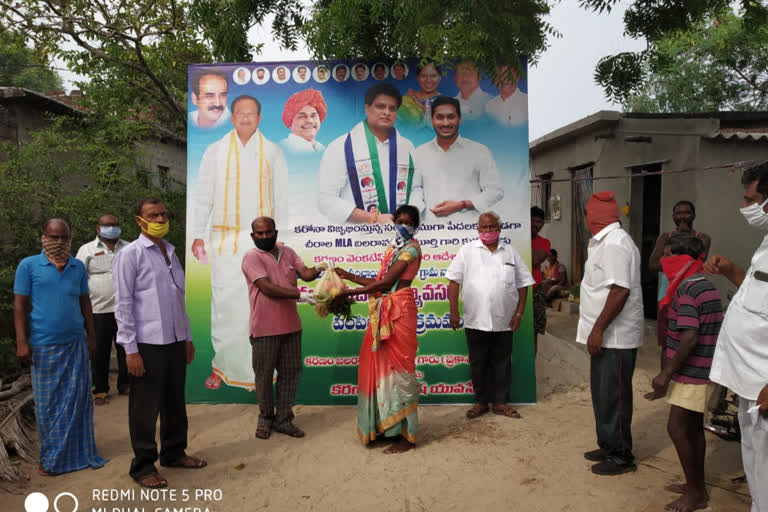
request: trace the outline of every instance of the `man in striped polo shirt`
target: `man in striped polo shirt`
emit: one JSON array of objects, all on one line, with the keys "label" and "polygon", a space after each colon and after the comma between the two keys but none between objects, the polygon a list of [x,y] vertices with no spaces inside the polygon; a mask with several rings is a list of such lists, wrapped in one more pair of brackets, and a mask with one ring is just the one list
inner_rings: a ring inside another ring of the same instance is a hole
[{"label": "man in striped polo shirt", "polygon": [[705,439],[703,425],[703,415],[715,385],[708,379],[718,334],[723,318],[721,298],[715,286],[701,273],[703,262],[700,258],[705,249],[701,240],[691,233],[679,233],[669,238],[665,248],[666,256],[661,258],[661,265],[669,281],[667,292],[659,304],[660,309],[668,305],[666,356],[661,372],[652,380],[653,392],[645,396],[652,400],[666,396],[671,406],[668,424],[668,432],[674,444],[686,478],[686,484],[670,484],[665,489],[683,495],[667,506],[667,510],[692,511],[707,507],[709,498],[705,486],[704,464],[705,454]]}]

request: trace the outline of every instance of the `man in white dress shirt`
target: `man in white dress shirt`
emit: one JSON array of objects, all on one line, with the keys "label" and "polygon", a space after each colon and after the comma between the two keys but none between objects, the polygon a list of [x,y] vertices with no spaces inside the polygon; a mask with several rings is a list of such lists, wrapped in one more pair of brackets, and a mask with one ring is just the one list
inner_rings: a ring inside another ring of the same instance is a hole
[{"label": "man in white dress shirt", "polygon": [[479,238],[462,246],[448,268],[446,275],[450,282],[448,289],[451,327],[455,330],[460,326],[459,301],[460,290],[464,305],[464,325],[468,348],[472,381],[477,402],[466,414],[468,418],[475,418],[492,410],[496,414],[519,419],[519,413],[507,405],[511,376],[511,358],[514,332],[519,328],[524,312],[528,286],[534,284],[534,279],[519,253],[510,245],[500,240],[501,222],[497,214],[489,212],[481,214],[477,221]]},{"label": "man in white dress shirt", "polygon": [[416,153],[427,212],[424,222],[444,222],[448,219],[471,223],[476,221],[480,212],[488,211],[502,199],[504,194],[502,184],[496,164],[490,151],[485,145],[460,136],[459,129],[462,118],[460,103],[457,99],[444,96],[434,99],[431,112],[431,121],[437,137],[417,147]]},{"label": "man in white dress shirt", "polygon": [[475,65],[470,61],[462,61],[457,66],[454,78],[460,93],[455,97],[460,103],[460,109],[465,120],[480,118],[484,113],[485,105],[492,97],[480,88],[479,83],[479,72]]},{"label": "man in white dress shirt", "polygon": [[189,124],[197,128],[209,129],[218,127],[228,122],[230,118],[230,112],[227,106],[228,79],[226,74],[212,69],[203,68],[195,72],[191,80],[191,101],[198,109],[189,113]]},{"label": "man in white dress shirt", "polygon": [[365,96],[366,119],[354,126],[350,132],[339,137],[330,143],[323,156],[318,173],[318,209],[331,223],[340,224],[345,222],[393,224],[393,212],[401,205],[410,204],[420,211],[424,209],[423,190],[415,178],[416,171],[415,150],[411,141],[400,135],[394,127],[398,109],[402,101],[402,94],[391,83],[380,83],[369,88]]},{"label": "man in white dress shirt", "polygon": [[275,200],[286,193],[287,169],[283,153],[279,146],[265,138],[258,128],[261,118],[261,105],[256,98],[242,94],[231,105],[234,129],[208,147],[203,156],[194,189],[190,215],[191,222],[192,254],[204,264],[210,256],[212,297],[211,314],[211,339],[215,353],[212,363],[212,372],[204,384],[210,389],[220,388],[223,379],[228,385],[250,389],[254,388],[254,373],[251,365],[248,324],[249,314],[248,292],[240,270],[243,256],[252,245],[249,222],[256,217],[265,216],[281,218],[274,214],[279,207]]},{"label": "man in white dress shirt", "polygon": [[97,222],[97,238],[83,245],[78,251],[76,258],[83,262],[87,273],[89,293],[92,306],[96,347],[91,362],[94,401],[95,405],[105,405],[109,403],[109,369],[112,346],[114,343],[117,351],[118,373],[117,387],[119,395],[127,395],[129,390],[129,381],[125,358],[125,351],[121,345],[116,344],[117,326],[114,313],[114,294],[112,265],[115,255],[128,243],[120,238],[121,231],[119,219],[112,214],[101,214]]},{"label": "man in white dress shirt", "polygon": [[515,69],[509,66],[501,66],[498,71],[498,76],[495,82],[499,90],[499,95],[490,100],[485,107],[486,112],[500,123],[504,125],[516,125],[526,123],[528,119],[528,107],[527,94],[520,91],[517,87],[519,80],[519,74]]},{"label": "man in white dress shirt", "polygon": [[[720,331],[710,373],[710,379],[730,389],[739,396],[739,409],[738,416],[741,435],[742,460],[752,499],[751,512],[768,512],[768,404],[768,345],[766,334],[768,330],[768,234],[752,257],[750,267],[746,272],[736,264],[719,254],[712,255],[704,266],[704,272],[711,274],[721,274],[739,288],[729,305]],[[742,177],[744,188],[744,202],[740,211],[748,224],[764,232],[768,232],[768,163],[764,162],[745,171]]]},{"label": "man in white dress shirt", "polygon": [[281,146],[287,151],[299,153],[305,153],[322,152],[326,147],[315,139],[327,112],[327,106],[320,91],[310,88],[292,94],[285,104],[282,116],[282,121],[291,132],[286,138],[280,141]]},{"label": "man in white dress shirt", "polygon": [[644,337],[644,315],[642,299],[640,253],[629,234],[623,230],[619,222],[618,206],[612,192],[604,191],[593,195],[586,207],[586,219],[588,227],[593,236],[589,241],[588,254],[580,290],[580,310],[576,341],[586,345],[590,356],[590,383],[597,438],[599,448],[585,453],[584,458],[597,463],[592,467],[592,472],[599,475],[616,475],[636,470],[632,448],[631,423],[633,411],[632,380],[638,348],[642,345]]}]

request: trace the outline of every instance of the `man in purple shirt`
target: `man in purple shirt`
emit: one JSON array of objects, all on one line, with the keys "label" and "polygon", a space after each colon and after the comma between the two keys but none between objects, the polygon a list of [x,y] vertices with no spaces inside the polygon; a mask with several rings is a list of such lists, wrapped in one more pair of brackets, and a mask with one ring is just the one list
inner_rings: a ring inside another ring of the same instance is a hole
[{"label": "man in purple shirt", "polygon": [[129,428],[134,456],[128,474],[142,486],[152,488],[167,487],[168,483],[157,471],[154,464],[159,458],[154,434],[159,413],[161,421],[161,441],[160,464],[167,467],[201,468],[207,465],[205,461],[185,454],[188,427],[185,400],[185,385],[186,367],[194,358],[194,347],[191,339],[189,319],[185,310],[185,282],[184,273],[173,246],[163,240],[169,229],[168,216],[164,205],[159,199],[145,198],[137,202],[135,219],[141,230],[139,238],[122,249],[114,258],[113,271],[115,295],[115,317],[118,325],[117,342],[125,348],[126,362],[131,381],[129,403]]}]

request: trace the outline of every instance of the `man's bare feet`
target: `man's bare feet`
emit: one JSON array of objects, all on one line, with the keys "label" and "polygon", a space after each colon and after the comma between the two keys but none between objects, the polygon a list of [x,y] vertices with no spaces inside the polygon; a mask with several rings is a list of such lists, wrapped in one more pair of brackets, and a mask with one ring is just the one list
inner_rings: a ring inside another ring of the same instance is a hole
[{"label": "man's bare feet", "polygon": [[695,512],[693,511],[704,509],[708,507],[709,501],[707,495],[698,493],[688,492],[676,500],[666,505],[664,509],[679,512]]},{"label": "man's bare feet", "polygon": [[[687,483],[671,483],[664,487],[665,490],[672,493],[684,495],[684,494],[688,493],[688,487]],[[710,499],[708,493],[706,493],[706,500]]]},{"label": "man's bare feet", "polygon": [[383,451],[383,453],[388,454],[402,453],[408,451],[416,446],[404,438],[400,438],[399,440]]},{"label": "man's bare feet", "polygon": [[684,495],[688,492],[688,488],[686,483],[671,483],[664,487],[665,490],[672,493]]}]

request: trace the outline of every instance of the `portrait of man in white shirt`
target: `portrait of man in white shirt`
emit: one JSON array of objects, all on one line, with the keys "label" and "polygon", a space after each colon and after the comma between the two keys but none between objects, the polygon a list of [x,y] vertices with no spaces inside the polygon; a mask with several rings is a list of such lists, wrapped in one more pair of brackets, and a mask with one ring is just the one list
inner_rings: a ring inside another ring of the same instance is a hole
[{"label": "portrait of man in white shirt", "polygon": [[243,85],[249,82],[251,77],[250,71],[244,67],[238,67],[233,73],[233,79],[235,83],[239,85]]},{"label": "portrait of man in white shirt", "polygon": [[270,77],[270,72],[264,67],[259,67],[254,70],[252,75],[252,79],[254,83],[258,85],[262,85],[269,81]]},{"label": "portrait of man in white shirt", "polygon": [[278,66],[273,72],[273,79],[276,83],[281,84],[285,83],[289,80],[290,76],[290,72],[288,70],[285,66]]},{"label": "portrait of man in white shirt", "polygon": [[347,81],[349,78],[349,68],[344,64],[339,64],[333,67],[333,76],[336,81],[341,83]]},{"label": "portrait of man in white shirt", "polygon": [[230,114],[227,104],[228,78],[226,74],[217,70],[204,68],[195,72],[191,79],[191,101],[197,108],[189,113],[189,124],[195,128],[208,129],[219,127],[228,122],[230,118]]},{"label": "portrait of man in white shirt", "polygon": [[396,80],[404,80],[408,75],[408,68],[407,64],[401,61],[393,63],[391,70],[391,76]]},{"label": "portrait of man in white shirt", "polygon": [[390,224],[394,222],[393,214],[397,207],[406,204],[414,206],[421,212],[424,208],[423,190],[417,176],[417,163],[413,143],[394,128],[398,109],[402,103],[402,95],[393,84],[382,82],[370,87],[365,93],[365,106],[366,118],[329,144],[323,155],[318,172],[317,199],[319,211],[332,223],[375,223]]},{"label": "portrait of man in white shirt", "polygon": [[210,389],[219,389],[224,382],[231,386],[254,389],[254,376],[250,357],[248,322],[250,311],[246,282],[242,279],[241,264],[243,256],[252,246],[250,222],[257,217],[266,216],[285,219],[287,215],[275,213],[284,211],[278,199],[287,193],[287,166],[283,152],[279,146],[265,137],[259,128],[261,120],[261,103],[251,95],[240,95],[231,104],[234,129],[210,145],[204,152],[190,202],[190,217],[189,234],[192,239],[191,250],[195,258],[204,264],[211,262],[211,340],[215,354],[212,361],[212,371],[204,385]]},{"label": "portrait of man in white shirt", "polygon": [[510,66],[501,66],[498,71],[498,75],[495,81],[496,86],[499,90],[499,95],[490,100],[485,107],[486,112],[497,121],[503,125],[516,125],[528,122],[528,105],[527,94],[518,89],[518,83],[520,78],[517,70]]},{"label": "portrait of man in white shirt", "polygon": [[303,84],[307,82],[310,78],[311,74],[308,67],[304,65],[301,65],[294,69],[293,74],[293,78],[295,82]]},{"label": "portrait of man in white shirt", "polygon": [[479,213],[490,210],[504,198],[504,192],[500,175],[490,149],[484,145],[463,137],[459,133],[462,117],[459,99],[441,96],[434,100],[431,111],[431,121],[436,137],[416,148],[416,158],[419,163],[417,178],[423,188],[426,208],[425,223],[444,222],[451,220],[473,223],[477,220]]},{"label": "portrait of man in white shirt", "polygon": [[456,83],[460,93],[455,98],[459,100],[462,113],[464,119],[476,119],[484,115],[485,107],[486,103],[490,100],[491,96],[480,88],[480,80],[479,71],[472,61],[461,61],[457,66],[454,77]]},{"label": "portrait of man in white shirt", "polygon": [[290,131],[289,135],[280,141],[280,145],[287,151],[297,153],[318,153],[324,150],[325,146],[316,139],[319,130],[327,112],[327,106],[321,92],[315,89],[309,88],[292,94],[284,106],[282,118],[284,124]]}]

